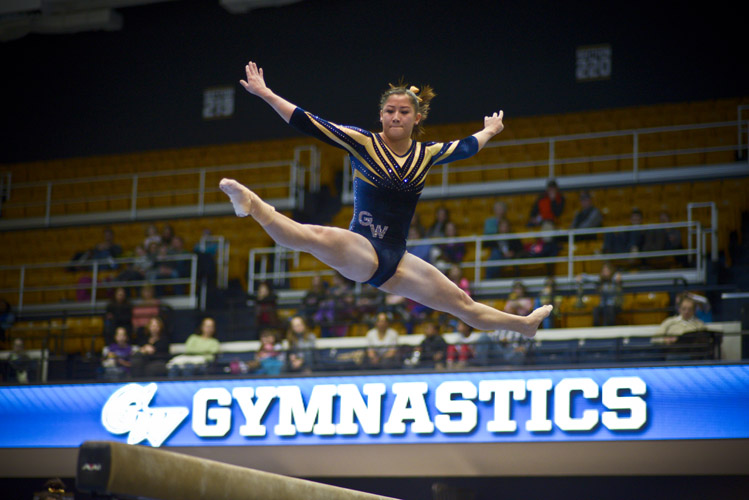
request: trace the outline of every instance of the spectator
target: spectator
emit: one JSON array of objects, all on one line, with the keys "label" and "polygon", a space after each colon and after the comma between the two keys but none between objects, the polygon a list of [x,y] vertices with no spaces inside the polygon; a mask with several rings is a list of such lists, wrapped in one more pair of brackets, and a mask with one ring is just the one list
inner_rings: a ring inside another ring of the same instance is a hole
[{"label": "spectator", "polygon": [[128,331],[123,325],[116,327],[112,342],[105,346],[102,356],[103,358],[102,363],[105,378],[113,380],[118,380],[130,376],[131,361],[131,357],[133,353],[133,348],[130,342]]},{"label": "spectator", "polygon": [[527,225],[530,227],[535,227],[539,226],[545,221],[550,221],[556,224],[563,211],[565,203],[565,199],[558,187],[555,180],[550,179],[547,183],[546,191],[540,195],[534,203],[532,207]]},{"label": "spectator", "polygon": [[407,365],[440,369],[444,369],[448,346],[446,342],[441,334],[439,324],[433,321],[427,321],[424,325],[424,338],[420,345],[415,349],[412,356],[408,361]]},{"label": "spectator", "polygon": [[507,220],[507,206],[505,202],[501,201],[496,201],[493,206],[493,215],[485,219],[484,224],[484,229],[483,234],[488,235],[499,234],[500,232],[499,226],[501,222]]},{"label": "spectator", "polygon": [[288,349],[287,347],[288,372],[303,372],[308,373],[312,371],[314,367],[316,336],[309,328],[305,319],[298,315],[291,318],[287,334]]},{"label": "spectator", "polygon": [[[158,245],[152,244],[152,247],[156,246],[156,256],[154,260],[154,265],[146,276],[148,281],[155,281],[165,279],[175,279],[178,277],[178,273],[175,267],[175,262],[167,259],[169,255],[169,248],[165,245]],[[165,294],[165,287],[161,285],[156,285],[156,296],[162,296]]]},{"label": "spectator", "polygon": [[[599,304],[593,308],[593,314],[594,326],[614,326],[616,323],[616,318],[621,310],[622,298],[622,279],[621,274],[615,271],[611,263],[605,262],[602,266],[596,286],[596,292],[600,298]],[[584,282],[584,278],[582,275],[577,278],[578,284],[578,303],[582,305],[582,298]]]},{"label": "spectator", "polygon": [[31,378],[31,373],[34,367],[34,363],[28,354],[25,349],[23,340],[17,337],[13,342],[13,349],[8,358],[9,374],[9,380],[24,384],[28,383]]},{"label": "spectator", "polygon": [[543,287],[539,295],[536,299],[534,305],[534,309],[546,305],[553,305],[554,308],[549,316],[542,322],[541,327],[546,329],[554,327],[561,304],[562,300],[562,296],[557,293],[556,283],[553,277],[550,276],[545,279]]},{"label": "spectator", "polygon": [[410,225],[410,227],[414,227],[418,230],[421,235],[425,235],[426,233],[426,229],[423,225],[421,221],[421,218],[418,212],[414,212]]},{"label": "spectator", "polygon": [[133,310],[133,305],[128,299],[126,290],[122,286],[115,289],[113,300],[107,304],[104,319],[104,334],[105,346],[113,343],[116,330],[121,327],[126,329],[128,335],[132,328]]},{"label": "spectator", "polygon": [[392,367],[396,366],[398,361],[397,357],[398,353],[398,335],[397,331],[390,327],[390,322],[386,313],[378,313],[375,326],[367,332],[366,337],[368,343],[367,358],[371,367]]},{"label": "spectator", "polygon": [[10,329],[15,322],[15,314],[11,305],[6,299],[0,298],[0,342],[4,342],[6,338],[5,333],[8,329]]},{"label": "spectator", "polygon": [[313,276],[310,288],[306,293],[302,300],[300,308],[298,312],[301,316],[308,318],[314,318],[315,314],[320,310],[321,305],[324,301],[327,295],[327,291],[326,290],[327,284],[320,275]]},{"label": "spectator", "polygon": [[141,377],[162,376],[166,375],[166,363],[169,357],[169,343],[166,333],[163,320],[157,316],[150,318],[141,336],[140,345],[137,352],[132,356],[131,371],[133,377]]},{"label": "spectator", "polygon": [[435,211],[435,218],[434,223],[430,227],[426,233],[426,238],[438,238],[445,237],[445,227],[447,223],[450,219],[450,215],[448,209],[443,206],[439,206]]},{"label": "spectator", "polygon": [[256,374],[269,375],[279,375],[283,370],[285,359],[281,346],[278,342],[278,336],[275,330],[266,328],[261,331],[260,336],[260,347],[255,357],[255,359],[250,365]]},{"label": "spectator", "polygon": [[[466,253],[466,247],[465,242],[451,242],[438,245],[439,253],[436,263],[436,267],[444,271],[452,265],[461,263]],[[444,225],[445,237],[448,238],[458,238],[457,227],[454,222],[449,221]]]},{"label": "spectator", "polygon": [[114,242],[114,231],[110,228],[105,228],[103,231],[103,241],[97,243],[91,251],[91,258],[97,260],[106,260],[110,262],[106,265],[110,269],[115,269],[119,266],[113,262],[113,260],[119,258],[123,252],[121,246]]},{"label": "spectator", "polygon": [[352,320],[356,322],[372,322],[376,314],[381,311],[384,303],[385,294],[376,288],[367,284],[363,284],[360,293],[356,296],[356,300],[354,310],[356,315]]},{"label": "spectator", "polygon": [[255,316],[256,324],[259,329],[274,329],[279,325],[279,321],[277,307],[277,296],[269,283],[264,281],[259,284],[254,300],[255,306]]},{"label": "spectator", "polygon": [[[518,239],[504,239],[489,243],[490,253],[490,260],[500,260],[520,258],[523,252],[523,247],[522,242]],[[498,224],[497,234],[503,235],[512,233],[508,219],[501,219]],[[495,279],[501,277],[501,267],[495,266],[493,267],[487,267],[486,274],[486,279]]]},{"label": "spectator", "polygon": [[[167,250],[167,254],[172,257],[182,257],[178,260],[169,261],[169,264],[175,272],[176,278],[181,279],[189,278],[191,274],[192,261],[189,259],[190,253],[184,249],[184,240],[179,236],[173,236],[170,244]],[[187,295],[188,293],[186,284],[173,285],[175,295]]]},{"label": "spectator", "polygon": [[[645,233],[643,244],[643,251],[661,251],[678,250],[683,249],[681,231],[677,228],[652,229]],[[663,224],[667,224],[672,221],[667,211],[661,211],[659,214],[659,223]],[[687,256],[678,256],[674,258],[680,265],[685,266],[689,263]]]},{"label": "spectator", "polygon": [[55,478],[46,481],[43,486],[44,490],[34,493],[33,500],[73,500],[74,494],[70,492],[66,492],[66,485],[60,478]]},{"label": "spectator", "polygon": [[220,342],[215,338],[216,330],[215,320],[210,317],[206,317],[201,322],[197,331],[189,336],[185,344],[185,352],[171,359],[167,364],[169,376],[191,376],[195,374],[207,374],[210,365],[214,362],[220,348]]},{"label": "spectator", "polygon": [[136,335],[141,335],[141,330],[146,327],[152,318],[160,314],[161,301],[155,297],[155,292],[153,286],[148,285],[141,287],[141,300],[132,307],[132,326],[133,330]]},{"label": "spectator", "polygon": [[133,261],[124,271],[117,276],[117,281],[144,281],[146,278],[146,274],[152,269],[154,262],[147,252],[144,246],[140,245],[135,247]]},{"label": "spectator", "polygon": [[163,245],[170,246],[173,238],[175,237],[174,229],[171,225],[167,223],[162,228],[161,235],[161,239],[160,243]]},{"label": "spectator", "polygon": [[505,305],[505,312],[516,315],[525,316],[529,314],[533,309],[534,300],[528,295],[525,285],[520,281],[516,281],[513,285],[512,290]]},{"label": "spectator", "polygon": [[497,330],[499,331],[487,332],[482,332],[476,342],[475,351],[475,362],[481,366],[506,364],[515,365],[524,364],[528,351],[532,344],[532,340],[519,333],[507,330]]},{"label": "spectator", "polygon": [[447,365],[448,369],[453,368],[463,368],[473,361],[476,355],[475,347],[478,337],[473,331],[472,327],[459,320],[457,330],[460,335],[458,340],[454,343],[448,346],[447,353]]},{"label": "spectator", "polygon": [[642,224],[643,218],[643,213],[636,207],[632,209],[630,216],[630,222],[634,229],[607,233],[604,238],[603,253],[635,253],[639,251],[643,248],[645,235],[643,231],[637,227]]},{"label": "spectator", "polygon": [[155,224],[149,224],[146,228],[145,233],[145,237],[143,243],[143,248],[148,251],[154,243],[157,245],[161,244],[161,237]]},{"label": "spectator", "polygon": [[[579,199],[580,209],[575,213],[570,229],[585,229],[601,227],[603,218],[602,214],[599,209],[595,206],[588,191],[581,191],[579,195]],[[576,241],[593,240],[598,236],[594,234],[579,235],[574,237]]]},{"label": "spectator", "polygon": [[678,315],[667,318],[660,325],[656,333],[660,338],[653,340],[660,343],[671,344],[676,342],[680,336],[687,333],[698,332],[706,330],[706,324],[702,321],[695,317],[695,300],[688,296],[684,296],[678,306]]},{"label": "spectator", "polygon": [[[432,262],[435,248],[430,244],[426,243],[422,243],[417,245],[412,245],[408,247],[408,252],[418,257],[427,262]],[[409,236],[408,238],[410,242],[423,239],[424,236],[423,229],[417,226],[413,225],[409,227]]]},{"label": "spectator", "polygon": [[[559,247],[553,236],[539,236],[536,240],[526,246],[525,251],[528,257],[535,258],[552,257],[558,255],[559,251]],[[555,228],[553,221],[545,220],[541,224],[541,231],[553,231]]]},{"label": "spectator", "polygon": [[340,273],[336,273],[333,278],[333,282],[330,288],[318,311],[315,315],[315,320],[322,326],[322,337],[336,337],[345,336],[348,330],[347,322],[354,318],[356,314],[355,308],[356,304],[352,285],[350,281],[343,277]]}]

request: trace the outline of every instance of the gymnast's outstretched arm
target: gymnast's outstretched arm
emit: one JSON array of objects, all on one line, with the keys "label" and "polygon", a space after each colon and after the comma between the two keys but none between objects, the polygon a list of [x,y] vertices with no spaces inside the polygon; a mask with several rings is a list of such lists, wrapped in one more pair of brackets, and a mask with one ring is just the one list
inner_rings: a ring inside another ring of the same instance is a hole
[{"label": "gymnast's outstretched arm", "polygon": [[502,131],[504,127],[503,122],[503,112],[501,109],[498,113],[496,112],[491,116],[484,116],[484,129],[472,135],[478,140],[478,150],[480,151],[486,144],[491,139]]},{"label": "gymnast's outstretched arm", "polygon": [[240,80],[240,84],[250,93],[259,97],[272,107],[288,124],[293,113],[297,106],[277,95],[266,85],[263,74],[262,68],[258,68],[255,62],[250,61],[245,67],[246,73],[246,80]]}]

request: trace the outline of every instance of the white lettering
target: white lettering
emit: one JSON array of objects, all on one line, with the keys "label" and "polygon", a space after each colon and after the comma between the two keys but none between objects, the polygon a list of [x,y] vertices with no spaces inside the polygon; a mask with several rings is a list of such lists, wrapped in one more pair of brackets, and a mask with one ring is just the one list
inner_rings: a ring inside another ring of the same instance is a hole
[{"label": "white lettering", "polygon": [[[359,425],[354,422],[355,415],[365,433],[372,435],[380,432],[381,424],[381,412],[382,398],[386,391],[385,383],[372,383],[363,385],[361,394],[356,384],[342,384],[337,386],[337,393],[340,397],[340,420],[336,427],[336,435],[356,435],[359,431]],[[367,396],[367,403],[365,404],[362,393]]]},{"label": "white lettering", "polygon": [[[197,391],[193,397],[192,418],[192,427],[197,436],[204,437],[222,437],[228,434],[231,428],[231,408],[225,408],[231,406],[232,401],[232,397],[228,390],[223,388],[204,388]],[[209,401],[215,401],[221,407],[214,407],[208,408]],[[216,422],[209,424],[209,420]]]},{"label": "white lettering", "polygon": [[[334,435],[336,430],[333,421],[333,400],[337,393],[336,385],[317,385],[312,388],[307,408],[305,409],[300,388],[296,386],[282,386],[277,388],[279,400],[279,422],[274,428],[274,432],[280,436],[294,436],[297,432],[306,433],[312,432],[317,435]],[[296,422],[296,427],[292,422]]]},{"label": "white lettering", "polygon": [[482,380],[479,384],[479,399],[482,401],[490,401],[494,398],[494,414],[493,419],[487,422],[487,431],[492,432],[515,432],[517,429],[517,422],[511,419],[511,412],[510,395],[516,401],[520,401],[526,399],[526,390],[525,381],[521,380]]},{"label": "white lettering", "polygon": [[412,420],[411,429],[414,433],[423,434],[433,433],[434,429],[434,425],[430,419],[425,400],[425,396],[428,391],[428,385],[424,382],[403,382],[399,383],[393,383],[391,390],[395,396],[389,419],[384,426],[384,432],[388,434],[404,434],[406,430],[405,420]]},{"label": "white lettering", "polygon": [[373,220],[373,218],[372,214],[366,211],[362,211],[359,213],[358,220],[359,224],[365,227],[370,226]]},{"label": "white lettering", "polygon": [[[442,414],[435,416],[434,423],[437,429],[444,433],[464,433],[471,432],[478,424],[478,412],[476,404],[471,400],[477,398],[477,387],[469,381],[447,381],[439,385],[435,392],[435,406]],[[462,396],[463,400],[453,400],[455,394]],[[459,415],[460,418],[453,420],[451,415]]]},{"label": "white lettering", "polygon": [[552,430],[552,422],[548,417],[548,394],[552,387],[552,379],[532,379],[527,381],[526,386],[531,395],[531,418],[526,422],[525,427],[528,432],[547,432]]},{"label": "white lettering", "polygon": [[[252,437],[262,437],[266,435],[266,426],[261,424],[261,422],[274,398],[276,397],[276,387],[262,386],[255,390],[251,387],[239,387],[233,389],[232,394],[244,416],[246,423],[239,427],[239,434],[243,436]],[[256,396],[256,402],[251,401]]]},{"label": "white lettering", "polygon": [[[644,399],[640,397],[646,394],[647,387],[644,381],[639,377],[612,377],[603,384],[602,391],[602,402],[607,409],[612,410],[603,412],[601,418],[603,425],[610,430],[637,430],[643,427],[647,420],[647,405]],[[620,417],[617,410],[629,410],[630,417]],[[619,390],[630,390],[633,396],[619,396]]]},{"label": "white lettering", "polygon": [[581,391],[585,399],[596,399],[599,395],[599,388],[596,382],[589,378],[568,378],[560,381],[555,388],[554,393],[554,408],[555,422],[558,427],[564,431],[588,431],[593,429],[598,423],[598,411],[591,409],[584,410],[581,418],[575,418],[571,416],[572,398],[572,392]]}]

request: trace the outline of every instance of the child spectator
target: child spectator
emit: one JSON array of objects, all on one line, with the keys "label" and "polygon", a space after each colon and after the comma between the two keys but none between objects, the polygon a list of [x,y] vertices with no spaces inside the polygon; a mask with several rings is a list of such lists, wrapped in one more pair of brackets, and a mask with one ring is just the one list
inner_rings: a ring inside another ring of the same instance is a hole
[{"label": "child spectator", "polygon": [[460,335],[459,340],[448,346],[447,353],[447,365],[448,369],[453,368],[462,368],[468,365],[476,356],[475,345],[478,339],[474,333],[472,327],[459,320],[457,330]]},{"label": "child spectator", "polygon": [[255,306],[255,316],[256,324],[259,329],[273,329],[277,327],[279,322],[277,307],[277,296],[268,282],[261,282],[258,286],[257,292],[254,298]]},{"label": "child spectator", "polygon": [[509,295],[508,300],[505,306],[505,312],[516,315],[525,316],[529,314],[533,309],[533,299],[529,297],[525,286],[521,281],[516,281],[513,285],[511,293]]},{"label": "child spectator", "polygon": [[131,358],[133,352],[133,348],[130,343],[128,332],[126,328],[122,326],[118,326],[115,330],[113,338],[113,342],[104,348],[102,364],[105,371],[103,377],[113,380],[117,380],[130,376]]},{"label": "child spectator", "polygon": [[284,365],[284,354],[280,345],[277,341],[278,337],[276,331],[271,329],[263,329],[260,334],[260,347],[255,357],[255,361],[250,364],[256,374],[269,375],[278,375],[282,372]]}]

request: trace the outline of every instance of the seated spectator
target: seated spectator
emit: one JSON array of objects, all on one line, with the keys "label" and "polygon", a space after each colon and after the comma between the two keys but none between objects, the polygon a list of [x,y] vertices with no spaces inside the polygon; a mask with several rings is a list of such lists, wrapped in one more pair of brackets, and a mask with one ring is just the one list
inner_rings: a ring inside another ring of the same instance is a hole
[{"label": "seated spectator", "polygon": [[146,226],[145,233],[145,237],[142,245],[144,249],[149,250],[153,244],[160,245],[161,243],[161,236],[155,224],[150,224]]},{"label": "seated spectator", "polygon": [[485,219],[484,224],[484,228],[483,235],[491,235],[500,233],[499,225],[503,221],[507,221],[507,206],[505,202],[501,201],[496,201],[493,206],[493,215]]},{"label": "seated spectator", "polygon": [[264,281],[259,284],[255,296],[253,297],[254,303],[255,317],[256,325],[260,330],[267,329],[275,329],[279,324],[277,305],[277,296],[269,283]]},{"label": "seated spectator", "polygon": [[[466,247],[465,242],[451,242],[449,243],[444,243],[437,246],[439,250],[439,254],[436,258],[435,266],[439,269],[443,271],[453,264],[459,264],[464,258],[466,251]],[[457,227],[454,222],[448,221],[445,225],[445,238],[458,238]]]},{"label": "seated spectator", "polygon": [[[152,247],[155,247],[156,251],[155,257],[153,259],[154,265],[146,274],[147,281],[154,281],[170,279],[175,279],[179,276],[175,266],[175,262],[166,258],[169,256],[169,248],[165,245],[157,245],[153,244]],[[165,293],[165,287],[161,285],[157,285],[155,291],[157,296],[163,296]]]},{"label": "seated spectator", "polygon": [[454,343],[449,345],[447,351],[447,368],[463,368],[473,361],[476,355],[475,349],[475,345],[478,340],[478,335],[475,334],[472,327],[462,321],[458,321],[457,331],[460,335],[459,340]]},{"label": "seated spectator", "polygon": [[152,269],[154,262],[148,254],[146,250],[142,245],[139,245],[135,248],[134,253],[133,262],[128,265],[126,269],[117,276],[117,281],[144,281],[146,278],[146,274]]},{"label": "seated spectator", "polygon": [[281,346],[278,342],[278,336],[275,330],[266,328],[260,332],[260,347],[255,357],[254,361],[250,363],[250,367],[256,374],[269,375],[279,375],[283,370],[285,363],[285,357]]},{"label": "seated spectator", "polygon": [[213,363],[220,349],[220,343],[215,337],[216,332],[215,321],[212,317],[206,317],[201,322],[197,331],[189,336],[185,344],[185,352],[173,358],[167,363],[167,367],[169,376],[191,376],[197,374],[206,374],[211,363]]},{"label": "seated spectator", "polygon": [[508,364],[513,365],[519,365],[525,363],[526,356],[531,346],[533,341],[519,333],[507,330],[499,330],[490,332],[482,332],[477,339],[475,347],[475,360],[476,364],[483,366]]},{"label": "seated spectator", "polygon": [[367,357],[370,367],[386,368],[387,367],[394,367],[398,365],[398,335],[397,331],[390,327],[390,321],[386,313],[379,313],[376,320],[375,327],[369,330],[366,335],[368,346],[367,353]]},{"label": "seated spectator", "polygon": [[113,300],[107,304],[104,319],[104,334],[105,346],[114,343],[114,335],[116,330],[121,327],[126,329],[128,333],[132,330],[133,305],[128,299],[126,290],[122,286],[115,289]]},{"label": "seated spectator", "polygon": [[145,377],[162,376],[166,375],[166,363],[169,358],[169,345],[163,321],[160,317],[156,316],[149,319],[147,325],[140,337],[138,351],[131,357],[131,373],[133,377]]},{"label": "seated spectator", "polygon": [[505,312],[516,315],[525,316],[532,312],[534,303],[533,299],[528,294],[525,285],[520,281],[516,281],[513,285],[512,290],[509,295],[508,300],[505,305]]},{"label": "seated spectator", "polygon": [[[408,252],[418,257],[427,262],[432,262],[434,255],[438,250],[432,245],[427,243],[421,243],[423,244],[413,245],[408,247]],[[409,241],[413,241],[420,240],[424,238],[423,230],[419,226],[412,225],[409,229],[409,235],[408,237]]]},{"label": "seated spectator", "polygon": [[549,179],[545,192],[539,196],[532,206],[527,226],[532,227],[540,226],[545,221],[549,221],[556,224],[563,211],[565,203],[565,199],[558,187],[555,180]]},{"label": "seated spectator", "polygon": [[[666,228],[662,229],[653,229],[645,232],[642,251],[661,251],[678,250],[683,249],[681,231],[677,228]],[[667,211],[661,211],[659,214],[659,223],[664,224],[670,223],[671,219]],[[688,265],[688,256],[678,256],[674,258],[680,265]]]},{"label": "seated spectator", "polygon": [[171,245],[172,240],[175,236],[174,230],[172,226],[167,223],[162,228],[161,235],[161,239],[160,243],[168,247]]},{"label": "seated spectator", "polygon": [[74,500],[74,493],[71,491],[66,491],[67,486],[65,484],[61,479],[57,478],[46,480],[42,490],[33,494],[33,500]]},{"label": "seated spectator", "polygon": [[322,337],[338,337],[345,336],[348,330],[348,323],[356,316],[356,312],[355,308],[356,304],[352,283],[339,273],[335,273],[332,283],[325,298],[320,305],[320,308],[314,316],[315,321],[322,326]]},{"label": "seated spectator", "polygon": [[[552,257],[558,255],[559,251],[559,246],[553,236],[540,236],[534,241],[525,246],[525,252],[527,257],[534,258]],[[553,221],[544,220],[541,225],[541,231],[553,231],[555,228]]]},{"label": "seated spectator", "polygon": [[544,305],[553,305],[554,307],[550,315],[545,318],[540,327],[546,329],[554,327],[558,314],[562,300],[562,296],[557,292],[556,283],[553,277],[550,276],[545,279],[543,287],[539,295],[536,299],[534,305],[534,309],[535,309]]},{"label": "seated spectator", "polygon": [[141,288],[141,298],[132,308],[132,324],[133,332],[137,335],[141,335],[143,330],[154,316],[158,316],[160,312],[161,301],[155,297],[155,292],[153,286],[147,285]]},{"label": "seated spectator", "polygon": [[603,253],[634,253],[639,251],[643,248],[645,233],[636,227],[641,225],[643,220],[643,213],[637,208],[633,208],[630,215],[630,223],[636,229],[606,233],[604,238]]},{"label": "seated spectator", "polygon": [[35,366],[35,363],[27,353],[25,349],[23,340],[20,337],[13,340],[13,349],[9,356],[8,361],[9,372],[8,375],[9,380],[22,384],[28,383],[31,379],[31,373]]},{"label": "seated spectator", "polygon": [[118,380],[124,378],[129,377],[131,365],[131,357],[133,353],[133,348],[130,342],[128,331],[124,326],[118,326],[115,330],[113,341],[104,347],[102,365],[104,369],[104,377],[113,380]]},{"label": "seated spectator", "polygon": [[652,339],[655,342],[670,344],[675,343],[679,337],[687,333],[698,332],[706,330],[706,324],[702,321],[695,317],[695,301],[690,297],[684,296],[678,306],[678,315],[670,317],[664,320],[659,327],[656,334],[661,337]]},{"label": "seated spectator", "polygon": [[[610,262],[605,262],[602,267],[597,280],[596,287],[596,292],[600,298],[599,304],[593,308],[593,318],[594,326],[615,326],[617,316],[621,310],[622,300],[622,279],[621,274],[615,271],[613,266]],[[578,303],[582,304],[582,297],[585,278],[582,275],[577,278],[578,284]]]},{"label": "seated spectator", "polygon": [[[602,213],[593,203],[589,191],[580,191],[579,198],[580,209],[575,214],[570,229],[585,229],[601,227],[603,219]],[[598,236],[594,234],[587,234],[575,236],[575,241],[594,240]]]},{"label": "seated spectator", "polygon": [[301,372],[310,373],[314,368],[316,338],[315,334],[309,328],[305,319],[298,315],[291,318],[287,332],[287,370],[290,372]]},{"label": "seated spectator", "polygon": [[446,229],[445,227],[450,218],[449,210],[443,206],[438,206],[435,211],[435,220],[426,233],[426,238],[438,238],[445,237],[446,233]]},{"label": "seated spectator", "polygon": [[425,323],[424,338],[420,345],[416,347],[411,357],[406,363],[408,366],[444,369],[448,346],[441,334],[439,324],[433,321],[429,321]]},{"label": "seated spectator", "polygon": [[354,308],[356,314],[352,321],[359,322],[371,322],[375,320],[375,315],[382,310],[385,300],[385,293],[372,286],[367,284],[363,284],[360,293],[356,296],[356,300]]},{"label": "seated spectator", "polygon": [[183,237],[178,236],[174,236],[171,241],[167,249],[167,254],[171,256],[180,257],[184,257],[184,259],[172,261],[172,265],[177,272],[177,278],[185,278],[190,276],[191,261],[187,257],[191,256],[189,251],[185,250]]},{"label": "seated spectator", "polygon": [[96,260],[105,260],[110,262],[105,267],[111,269],[115,269],[119,266],[113,262],[113,260],[119,258],[123,252],[122,247],[114,242],[114,231],[110,228],[105,228],[103,231],[103,240],[95,245],[91,252],[91,259]]},{"label": "seated spectator", "polygon": [[326,298],[327,294],[327,284],[319,274],[312,277],[310,289],[305,293],[298,314],[307,318],[314,318],[316,313],[320,310],[322,304]]},{"label": "seated spectator", "polygon": [[[490,248],[490,260],[500,260],[521,258],[524,251],[522,243],[519,239],[506,239],[490,242],[486,245]],[[495,279],[501,277],[501,267],[497,266],[492,267],[488,266],[486,272],[486,279]],[[508,219],[502,219],[498,224],[497,234],[510,234],[512,233]]]}]

